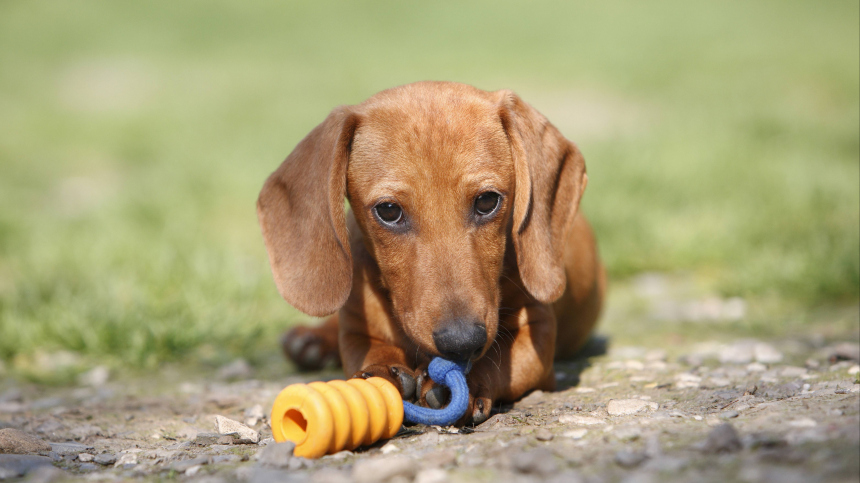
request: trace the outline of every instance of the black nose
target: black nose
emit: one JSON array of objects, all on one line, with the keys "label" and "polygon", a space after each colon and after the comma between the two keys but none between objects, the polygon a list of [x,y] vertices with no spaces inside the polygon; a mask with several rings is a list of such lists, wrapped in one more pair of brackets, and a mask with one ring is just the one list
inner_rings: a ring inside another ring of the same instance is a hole
[{"label": "black nose", "polygon": [[479,354],[487,341],[486,327],[482,324],[463,320],[454,320],[433,332],[434,343],[444,358],[457,361],[466,361]]}]

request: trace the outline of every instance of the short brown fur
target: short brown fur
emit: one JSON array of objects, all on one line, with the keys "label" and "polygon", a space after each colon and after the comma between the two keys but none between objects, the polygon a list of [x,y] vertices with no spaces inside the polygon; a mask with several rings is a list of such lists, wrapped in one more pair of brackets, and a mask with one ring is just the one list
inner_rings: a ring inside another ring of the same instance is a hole
[{"label": "short brown fur", "polygon": [[[514,400],[533,389],[554,389],[553,358],[570,356],[584,344],[598,319],[605,288],[605,277],[591,229],[577,208],[587,181],[582,153],[539,113],[510,91],[486,92],[460,83],[422,82],[385,90],[359,105],[337,108],[295,148],[288,158],[266,181],[258,202],[258,213],[276,284],[284,298],[301,311],[318,317],[336,313],[318,328],[299,327],[285,336],[284,349],[301,366],[316,368],[323,361],[339,358],[348,377],[384,376],[396,384],[406,398],[428,404],[428,392],[435,386],[423,372],[431,357],[439,355],[432,333],[451,318],[473,318],[486,328],[487,340],[468,375],[471,407],[459,424],[479,423],[488,417],[493,402]],[[405,231],[394,231],[375,218],[373,208],[382,201],[398,203],[409,223]],[[478,224],[470,215],[476,197],[487,190],[502,195],[496,215]],[[344,215],[343,198],[349,199],[351,209]]]}]

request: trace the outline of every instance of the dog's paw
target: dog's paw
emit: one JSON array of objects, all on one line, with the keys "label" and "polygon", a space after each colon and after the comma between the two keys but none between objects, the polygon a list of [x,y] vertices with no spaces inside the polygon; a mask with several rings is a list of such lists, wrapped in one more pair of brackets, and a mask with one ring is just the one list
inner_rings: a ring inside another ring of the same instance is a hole
[{"label": "dog's paw", "polygon": [[298,326],[283,334],[281,338],[281,343],[284,354],[297,365],[300,370],[310,371],[319,370],[331,366],[336,366],[340,364],[340,359],[337,346],[337,340],[332,338],[321,328]]},{"label": "dog's paw", "polygon": [[480,393],[474,394],[470,393],[470,399],[469,406],[465,415],[458,421],[457,425],[479,425],[488,419],[491,413],[493,402],[488,394],[479,392]]},{"label": "dog's paw", "polygon": [[353,375],[354,378],[360,378],[381,377],[386,379],[392,383],[399,391],[402,398],[406,401],[411,401],[415,400],[416,388],[416,380],[412,371],[404,366],[394,365],[375,364],[364,368]]},{"label": "dog's paw", "polygon": [[[492,399],[487,391],[483,386],[469,381],[469,403],[465,414],[453,425],[461,427],[468,425],[478,425],[485,421],[489,418],[492,407]],[[433,409],[440,409],[446,406],[450,401],[450,392],[447,387],[437,384],[430,378],[425,366],[416,371],[418,375],[416,379],[417,387],[416,399],[420,405]]]}]

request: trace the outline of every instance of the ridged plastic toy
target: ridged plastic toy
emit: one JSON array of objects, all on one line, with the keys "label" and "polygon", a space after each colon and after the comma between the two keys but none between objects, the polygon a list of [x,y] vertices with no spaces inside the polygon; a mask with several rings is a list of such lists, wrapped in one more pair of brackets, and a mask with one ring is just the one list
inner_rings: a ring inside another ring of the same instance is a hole
[{"label": "ridged plastic toy", "polygon": [[321,456],[372,444],[381,439],[391,438],[399,431],[405,415],[408,421],[416,423],[443,425],[451,424],[464,414],[468,405],[468,389],[464,374],[468,369],[467,365],[436,358],[429,365],[428,372],[433,380],[448,387],[451,392],[451,400],[445,408],[437,410],[421,407],[403,401],[397,388],[387,380],[377,377],[290,385],[281,391],[274,402],[270,421],[274,440],[278,442],[291,441],[295,443],[294,455],[309,458],[317,458]]}]

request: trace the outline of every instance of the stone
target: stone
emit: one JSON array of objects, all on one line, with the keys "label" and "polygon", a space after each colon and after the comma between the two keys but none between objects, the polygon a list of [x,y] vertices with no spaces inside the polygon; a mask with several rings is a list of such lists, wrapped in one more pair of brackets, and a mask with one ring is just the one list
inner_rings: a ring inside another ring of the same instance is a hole
[{"label": "stone", "polygon": [[108,381],[110,377],[110,372],[108,368],[104,366],[97,366],[78,376],[78,383],[85,386],[98,387],[104,386]]},{"label": "stone", "polygon": [[95,461],[94,460],[94,455],[87,453],[81,453],[77,455],[79,461],[86,463]]},{"label": "stone", "polygon": [[694,374],[688,373],[680,373],[675,375],[675,385],[678,389],[693,388],[697,388],[700,386],[702,378]]},{"label": "stone", "polygon": [[779,377],[792,378],[796,378],[806,376],[808,372],[807,368],[802,367],[792,366],[788,366],[781,369],[779,373]]},{"label": "stone", "polygon": [[0,430],[0,453],[13,454],[34,454],[51,452],[52,446],[39,438],[14,428],[5,428]]},{"label": "stone", "polygon": [[669,474],[675,474],[687,467],[690,463],[689,459],[680,457],[666,456],[659,456],[648,461],[642,468],[647,471],[664,473]]},{"label": "stone", "polygon": [[223,366],[218,370],[217,377],[223,380],[230,380],[247,379],[251,377],[253,373],[253,370],[251,366],[245,359],[239,358],[226,365]]},{"label": "stone", "polygon": [[698,448],[705,453],[726,453],[735,452],[741,449],[742,443],[737,432],[731,424],[727,423],[723,423],[718,425],[711,430],[706,439]]},{"label": "stone", "polygon": [[817,422],[810,418],[799,418],[801,419],[796,419],[788,422],[788,425],[793,427],[800,428],[809,428],[817,426]]},{"label": "stone", "polygon": [[447,473],[445,470],[438,468],[428,468],[420,471],[415,475],[414,483],[446,483],[449,481]]},{"label": "stone", "polygon": [[52,451],[62,456],[71,456],[86,452],[93,449],[93,447],[88,445],[75,443],[50,443]]},{"label": "stone", "polygon": [[287,468],[293,456],[293,452],[295,448],[295,443],[286,440],[286,442],[271,444],[266,446],[257,453],[255,457],[259,464],[266,467],[277,468]]},{"label": "stone", "polygon": [[819,426],[815,427],[804,427],[791,430],[786,434],[785,439],[789,445],[801,445],[809,443],[821,443],[828,440],[827,432],[827,428]]},{"label": "stone", "polygon": [[563,432],[562,436],[573,439],[578,440],[583,438],[588,432],[588,430],[583,428],[579,428]]},{"label": "stone", "polygon": [[219,415],[215,417],[216,432],[223,435],[238,434],[240,443],[250,443],[257,444],[260,440],[260,436],[258,432],[237,421]]},{"label": "stone", "polygon": [[386,482],[401,477],[408,481],[412,479],[417,472],[417,465],[409,457],[397,455],[399,456],[389,456],[377,458],[364,459],[357,462],[353,467],[352,476],[356,483],[367,483]]},{"label": "stone", "polygon": [[720,419],[728,419],[737,418],[740,414],[736,411],[732,410],[728,410],[723,412],[719,414]]},{"label": "stone", "polygon": [[207,446],[215,444],[218,444],[218,441],[221,437],[221,435],[217,433],[197,433],[197,434],[194,440],[194,443],[200,446]]},{"label": "stone", "polygon": [[511,463],[514,470],[521,473],[538,475],[544,478],[558,472],[558,465],[555,458],[551,452],[545,448],[541,448],[536,450],[517,453],[511,457]]},{"label": "stone", "polygon": [[336,453],[324,456],[324,458],[330,459],[334,461],[342,461],[349,457],[354,455],[353,451],[343,450]]},{"label": "stone", "polygon": [[197,466],[205,465],[209,463],[209,458],[204,456],[190,459],[176,461],[170,462],[169,468],[179,473],[186,473],[191,468]]},{"label": "stone", "polygon": [[110,453],[102,453],[94,457],[94,462],[101,465],[106,466],[115,464],[117,461],[117,455]]},{"label": "stone", "polygon": [[765,397],[779,399],[783,399],[795,396],[802,391],[803,384],[799,382],[790,382],[788,383],[774,387],[768,387],[764,392]]},{"label": "stone", "polygon": [[189,468],[185,471],[185,475],[190,477],[195,475],[202,469],[202,465],[196,465]]},{"label": "stone", "polygon": [[754,360],[755,354],[755,343],[747,341],[741,341],[724,348],[719,352],[719,359],[721,363],[738,364],[748,364]]},{"label": "stone", "polygon": [[433,468],[437,468],[452,465],[455,463],[457,456],[457,452],[450,450],[442,450],[424,455],[421,460],[422,467]]},{"label": "stone", "polygon": [[245,418],[244,423],[248,426],[254,426],[260,421],[265,419],[265,414],[262,405],[258,404],[248,408],[244,412],[244,416]]},{"label": "stone", "polygon": [[860,361],[860,344],[856,343],[843,342],[836,345],[831,352],[830,358],[834,360],[847,360]]},{"label": "stone", "polygon": [[125,453],[121,454],[114,465],[115,467],[128,469],[138,464],[138,455],[135,453]]},{"label": "stone", "polygon": [[661,349],[653,349],[645,353],[644,358],[646,362],[658,362],[656,361],[665,362],[668,356],[666,351]]},{"label": "stone", "polygon": [[26,475],[34,471],[39,468],[46,467],[52,467],[53,463],[51,458],[44,456],[14,454],[0,454],[0,479],[5,479],[18,477]]},{"label": "stone", "polygon": [[566,470],[544,481],[547,483],[582,483],[585,481],[582,476],[578,472],[571,470]]},{"label": "stone", "polygon": [[61,469],[53,466],[39,466],[27,474],[27,483],[49,483],[57,481],[69,481],[69,475]]},{"label": "stone", "polygon": [[103,435],[102,430],[98,426],[92,425],[84,425],[72,429],[71,433],[75,440],[80,440],[95,436],[99,436]]},{"label": "stone", "polygon": [[297,457],[293,456],[289,461],[287,468],[292,471],[295,471],[306,468],[310,468],[314,465],[313,461],[302,457]]},{"label": "stone", "polygon": [[544,392],[540,390],[534,390],[526,396],[521,399],[517,404],[517,406],[531,406],[541,402],[544,396]]},{"label": "stone", "polygon": [[606,407],[607,412],[611,415],[615,416],[626,415],[630,415],[647,410],[654,410],[658,409],[658,404],[653,402],[637,399],[624,399],[620,400],[610,400]]},{"label": "stone", "polygon": [[352,481],[348,472],[339,470],[332,468],[323,468],[311,474],[311,481],[315,483],[350,483]]},{"label": "stone", "polygon": [[638,466],[647,459],[647,456],[641,452],[623,450],[615,453],[614,457],[614,461],[619,465],[626,468],[630,468]]},{"label": "stone", "polygon": [[549,430],[545,428],[538,428],[535,432],[535,438],[539,441],[551,441],[554,437],[553,433]]},{"label": "stone", "polygon": [[777,350],[770,344],[760,342],[755,344],[753,351],[756,362],[764,364],[772,364],[781,362],[783,359],[783,354]]},{"label": "stone", "polygon": [[601,425],[605,424],[605,421],[594,417],[578,415],[576,414],[564,414],[559,417],[559,423],[564,424],[575,425],[588,426],[597,425]]},{"label": "stone", "polygon": [[385,455],[396,452],[400,452],[400,447],[395,444],[394,443],[389,441],[385,444],[384,444],[380,450],[381,453]]},{"label": "stone", "polygon": [[638,427],[632,426],[622,426],[615,429],[613,433],[615,437],[622,441],[633,441],[638,440],[641,436],[641,431]]}]

